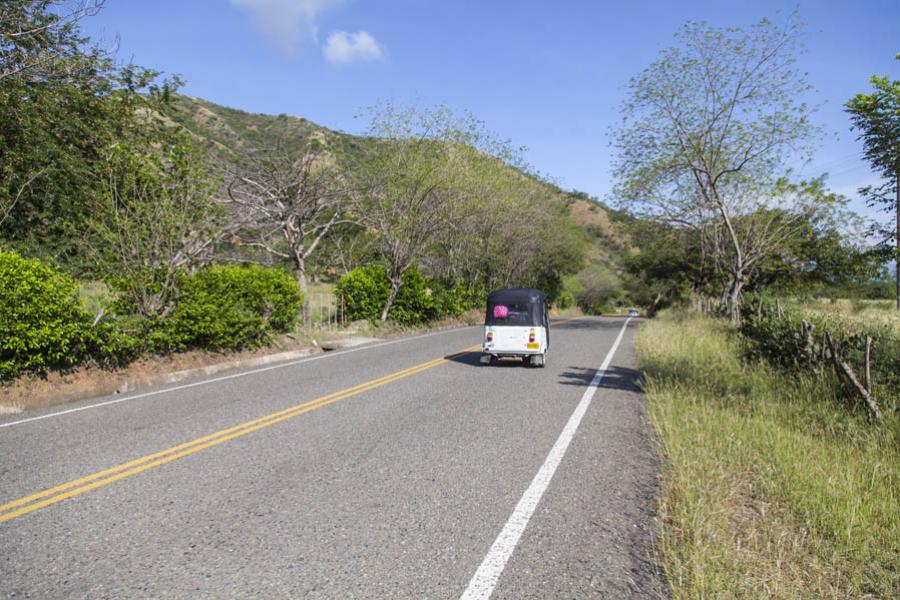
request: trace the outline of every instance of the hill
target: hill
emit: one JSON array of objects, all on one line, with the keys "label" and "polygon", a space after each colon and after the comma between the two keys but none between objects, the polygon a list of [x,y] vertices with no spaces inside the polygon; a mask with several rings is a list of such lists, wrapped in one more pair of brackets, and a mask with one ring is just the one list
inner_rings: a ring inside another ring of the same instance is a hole
[{"label": "hill", "polygon": [[[219,105],[200,98],[180,95],[174,97],[166,117],[189,131],[196,137],[209,143],[218,155],[229,162],[241,165],[253,151],[280,143],[285,151],[298,156],[308,151],[325,152],[334,157],[339,164],[351,164],[351,159],[359,155],[370,142],[368,138],[333,130],[303,118],[284,114],[272,115],[248,112]],[[630,218],[619,211],[615,211],[583,192],[567,192],[552,184],[525,174],[539,185],[546,186],[549,198],[566,206],[571,219],[583,232],[588,244],[585,267],[582,272],[570,278],[568,284],[574,293],[601,280],[607,296],[621,295],[628,278],[623,265],[625,255],[637,251],[628,233]]]}]

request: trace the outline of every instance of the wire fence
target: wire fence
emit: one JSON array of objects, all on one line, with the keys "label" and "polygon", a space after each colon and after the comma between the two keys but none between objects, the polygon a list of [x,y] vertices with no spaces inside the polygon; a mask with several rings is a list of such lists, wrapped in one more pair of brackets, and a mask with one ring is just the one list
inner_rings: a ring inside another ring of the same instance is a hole
[{"label": "wire fence", "polygon": [[343,329],[346,325],[346,306],[343,296],[339,297],[329,292],[312,291],[307,293],[308,306],[301,316],[301,324],[303,328],[310,331],[332,330]]}]

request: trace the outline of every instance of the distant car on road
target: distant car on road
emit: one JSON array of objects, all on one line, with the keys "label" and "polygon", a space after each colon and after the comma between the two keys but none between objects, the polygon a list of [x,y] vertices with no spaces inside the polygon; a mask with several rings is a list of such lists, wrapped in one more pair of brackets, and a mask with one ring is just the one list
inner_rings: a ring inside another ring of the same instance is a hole
[{"label": "distant car on road", "polygon": [[634,308],[629,308],[627,312],[627,316],[630,317],[637,317],[639,316],[639,312]]}]

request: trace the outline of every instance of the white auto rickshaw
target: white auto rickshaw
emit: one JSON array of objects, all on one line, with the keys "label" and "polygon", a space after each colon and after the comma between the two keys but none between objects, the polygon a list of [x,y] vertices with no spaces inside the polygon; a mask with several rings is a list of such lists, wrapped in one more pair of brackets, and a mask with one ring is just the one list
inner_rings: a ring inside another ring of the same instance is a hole
[{"label": "white auto rickshaw", "polygon": [[481,364],[488,365],[500,358],[520,358],[527,364],[534,367],[544,367],[549,346],[549,318],[546,295],[539,290],[520,288],[495,290],[488,296]]}]

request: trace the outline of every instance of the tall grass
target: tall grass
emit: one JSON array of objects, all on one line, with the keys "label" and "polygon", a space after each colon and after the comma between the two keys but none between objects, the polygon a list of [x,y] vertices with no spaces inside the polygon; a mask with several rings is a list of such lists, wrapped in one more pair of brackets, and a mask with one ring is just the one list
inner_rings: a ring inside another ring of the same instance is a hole
[{"label": "tall grass", "polygon": [[855,299],[820,299],[806,302],[794,300],[785,302],[786,309],[794,310],[807,317],[812,316],[821,316],[841,321],[854,326],[863,327],[881,326],[892,329],[900,334],[900,312],[895,309],[894,301]]},{"label": "tall grass", "polygon": [[663,524],[659,545],[675,598],[733,597],[818,598],[900,597],[900,421],[893,412],[878,426],[861,414],[846,411],[829,377],[789,376],[762,364],[743,364],[739,337],[730,325],[689,313],[668,313],[644,325],[638,333],[638,359],[645,376],[652,420],[658,432],[665,461],[659,510]]}]

